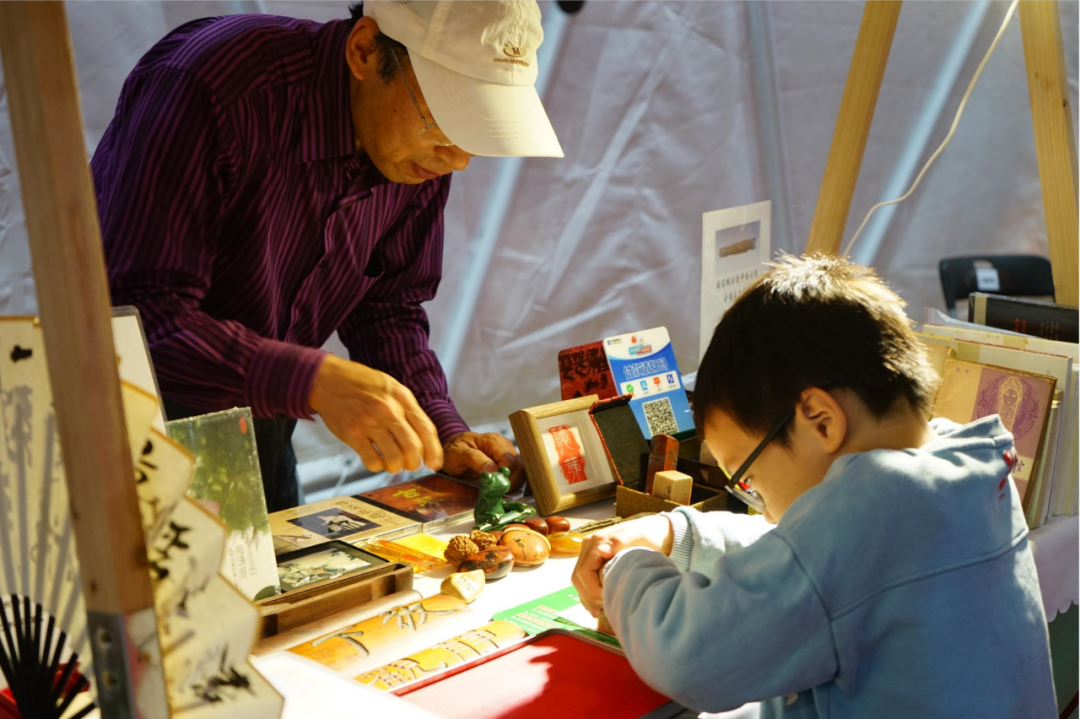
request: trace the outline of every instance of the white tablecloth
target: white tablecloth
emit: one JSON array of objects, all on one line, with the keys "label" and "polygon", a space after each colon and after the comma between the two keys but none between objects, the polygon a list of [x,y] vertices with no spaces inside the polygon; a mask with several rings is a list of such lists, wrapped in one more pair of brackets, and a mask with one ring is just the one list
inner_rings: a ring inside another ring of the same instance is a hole
[{"label": "white tablecloth", "polygon": [[1030,541],[1039,578],[1046,618],[1049,623],[1060,613],[1067,611],[1071,604],[1080,604],[1080,516],[1060,516],[1051,518],[1049,522],[1030,533]]}]

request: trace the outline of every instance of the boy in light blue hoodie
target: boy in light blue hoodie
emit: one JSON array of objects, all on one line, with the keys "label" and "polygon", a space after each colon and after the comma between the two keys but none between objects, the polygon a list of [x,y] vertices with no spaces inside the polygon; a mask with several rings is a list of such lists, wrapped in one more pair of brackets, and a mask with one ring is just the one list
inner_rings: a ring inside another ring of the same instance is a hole
[{"label": "boy in light blue hoodie", "polygon": [[742,295],[722,319],[699,368],[694,408],[708,448],[731,478],[729,490],[764,516],[698,512],[689,508],[628,523],[588,538],[573,577],[584,605],[596,615],[603,609],[635,670],[655,689],[696,710],[717,712],[760,700],[762,717],[853,719],[1009,718],[1056,717],[1046,625],[1021,502],[1008,474],[1016,459],[1011,436],[996,415],[963,425],[927,420],[937,381],[902,309],[904,303],[868,269],[834,257],[786,258]]}]

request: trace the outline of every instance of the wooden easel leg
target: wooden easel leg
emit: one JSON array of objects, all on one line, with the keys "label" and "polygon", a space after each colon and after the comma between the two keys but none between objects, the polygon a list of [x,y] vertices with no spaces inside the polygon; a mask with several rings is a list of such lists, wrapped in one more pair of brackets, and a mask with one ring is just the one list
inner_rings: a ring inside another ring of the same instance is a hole
[{"label": "wooden easel leg", "polygon": [[901,7],[901,0],[871,0],[866,3],[842,99],[806,249],[807,253],[838,254],[844,230],[891,45]]},{"label": "wooden easel leg", "polygon": [[1019,5],[1019,10],[1038,163],[1050,255],[1053,271],[1056,302],[1072,306],[1078,306],[1078,236],[1077,158],[1064,57],[1058,3],[1054,0],[1023,0]]},{"label": "wooden easel leg", "polygon": [[[168,717],[144,537],[122,404],[111,327],[108,290],[96,209],[84,142],[81,111],[63,2],[0,2],[0,45],[41,318],[68,489],[95,666],[99,706],[106,717]],[[157,665],[146,662],[156,655]]]}]

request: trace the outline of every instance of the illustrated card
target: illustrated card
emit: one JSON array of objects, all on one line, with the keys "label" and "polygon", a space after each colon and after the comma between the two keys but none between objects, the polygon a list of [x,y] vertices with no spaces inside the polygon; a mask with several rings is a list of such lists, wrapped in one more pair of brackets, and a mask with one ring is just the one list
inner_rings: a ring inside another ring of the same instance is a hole
[{"label": "illustrated card", "polygon": [[340,540],[352,543],[413,526],[419,526],[417,522],[351,496],[341,496],[270,514],[270,523],[275,552],[279,555],[332,540]]}]

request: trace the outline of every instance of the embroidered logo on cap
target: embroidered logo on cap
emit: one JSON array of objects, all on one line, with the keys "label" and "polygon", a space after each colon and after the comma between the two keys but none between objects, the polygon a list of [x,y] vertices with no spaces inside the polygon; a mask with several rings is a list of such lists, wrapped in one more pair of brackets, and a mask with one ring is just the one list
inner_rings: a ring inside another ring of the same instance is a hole
[{"label": "embroidered logo on cap", "polygon": [[504,46],[503,51],[507,56],[515,58],[519,58],[524,56],[525,52],[522,48],[508,44]]}]

